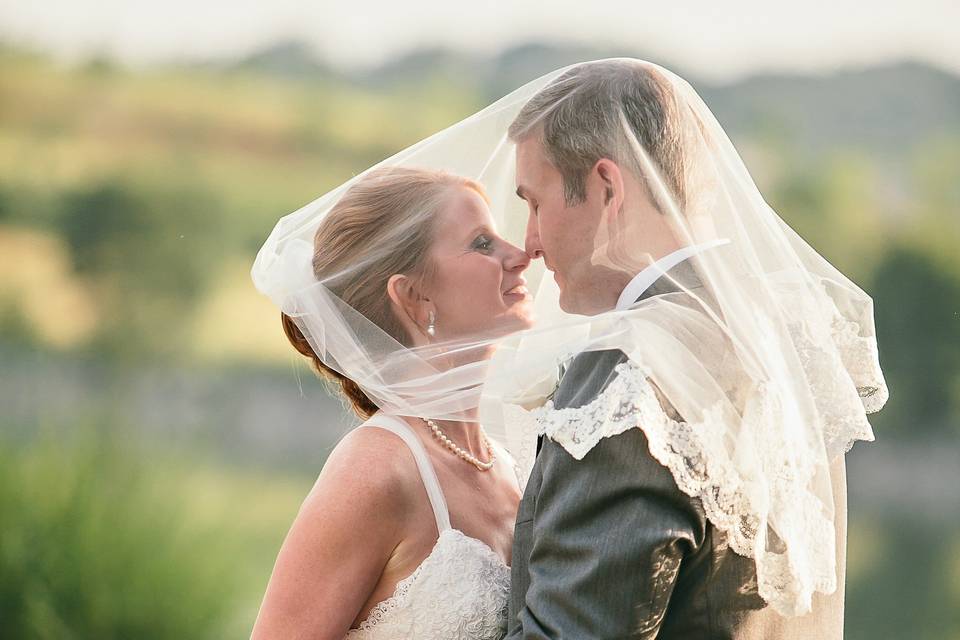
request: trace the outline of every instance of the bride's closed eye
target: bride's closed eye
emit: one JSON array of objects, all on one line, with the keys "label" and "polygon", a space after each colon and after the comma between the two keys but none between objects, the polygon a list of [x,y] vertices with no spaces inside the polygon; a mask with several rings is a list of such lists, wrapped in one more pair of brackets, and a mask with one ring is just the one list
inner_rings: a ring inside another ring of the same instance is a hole
[{"label": "bride's closed eye", "polygon": [[475,238],[471,244],[471,249],[479,251],[482,253],[489,253],[492,251],[494,242],[492,238],[485,234],[480,234]]}]

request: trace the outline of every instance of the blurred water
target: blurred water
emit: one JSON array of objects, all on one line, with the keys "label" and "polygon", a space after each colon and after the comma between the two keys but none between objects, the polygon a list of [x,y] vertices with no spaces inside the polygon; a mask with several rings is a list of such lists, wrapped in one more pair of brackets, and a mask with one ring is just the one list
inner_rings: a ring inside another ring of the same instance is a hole
[{"label": "blurred water", "polygon": [[38,426],[56,429],[70,429],[72,424],[102,423],[130,431],[132,436],[162,443],[167,447],[203,448],[204,452],[229,463],[316,473],[339,437],[356,422],[309,369],[298,364],[285,371],[249,368],[204,368],[199,366],[168,368],[144,366],[120,368],[81,358],[64,358],[36,352],[11,354],[5,351],[0,369],[0,403],[6,434],[27,437]]}]

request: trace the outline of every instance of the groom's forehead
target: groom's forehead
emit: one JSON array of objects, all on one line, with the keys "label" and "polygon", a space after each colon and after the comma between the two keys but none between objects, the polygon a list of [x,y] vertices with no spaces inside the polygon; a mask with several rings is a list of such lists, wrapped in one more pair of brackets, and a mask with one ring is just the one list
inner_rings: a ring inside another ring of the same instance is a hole
[{"label": "groom's forehead", "polygon": [[542,145],[536,137],[532,136],[518,142],[516,149],[516,177],[518,186],[523,187],[522,180],[536,180],[552,167],[547,158]]}]

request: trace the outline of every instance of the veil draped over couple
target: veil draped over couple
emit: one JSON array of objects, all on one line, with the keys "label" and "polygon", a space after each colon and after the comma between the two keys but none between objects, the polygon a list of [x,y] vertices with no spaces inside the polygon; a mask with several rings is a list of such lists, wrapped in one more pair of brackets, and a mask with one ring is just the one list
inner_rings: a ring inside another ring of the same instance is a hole
[{"label": "veil draped over couple", "polygon": [[[461,122],[389,158],[279,221],[255,259],[254,284],[279,307],[286,338],[339,390],[364,422],[339,440],[283,542],[255,625],[253,638],[473,639],[526,638],[842,638],[847,517],[844,455],[855,441],[874,439],[866,414],[880,409],[888,397],[878,358],[871,298],[806,244],[766,203],[722,128],[689,83],[657,65],[634,59],[609,59],[575,65],[544,75]],[[324,429],[325,416],[305,428]]]}]

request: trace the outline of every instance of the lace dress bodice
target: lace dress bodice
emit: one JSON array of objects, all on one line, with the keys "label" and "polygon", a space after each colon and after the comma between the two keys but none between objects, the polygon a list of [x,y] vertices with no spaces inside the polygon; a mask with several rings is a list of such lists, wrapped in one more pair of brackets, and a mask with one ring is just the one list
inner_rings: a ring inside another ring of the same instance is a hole
[{"label": "lace dress bodice", "polygon": [[386,429],[401,437],[413,453],[437,521],[438,539],[431,552],[410,575],[398,583],[393,594],[374,608],[358,628],[350,630],[345,637],[350,640],[370,640],[412,638],[419,640],[492,640],[505,636],[510,577],[510,569],[494,551],[483,542],[451,527],[446,503],[435,472],[423,445],[406,422],[391,416],[377,414],[361,426]]}]

